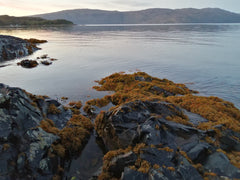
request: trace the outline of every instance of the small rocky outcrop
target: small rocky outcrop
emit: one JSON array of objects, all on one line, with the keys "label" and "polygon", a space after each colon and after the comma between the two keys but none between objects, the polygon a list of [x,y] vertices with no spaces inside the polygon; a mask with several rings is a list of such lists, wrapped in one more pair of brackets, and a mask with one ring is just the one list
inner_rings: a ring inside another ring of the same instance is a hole
[{"label": "small rocky outcrop", "polygon": [[81,115],[73,115],[70,109],[62,105],[58,102],[46,96],[38,96],[30,94],[19,88],[15,88],[9,87],[3,84],[0,84],[0,179],[43,179],[60,178],[65,175],[63,173],[65,166],[65,162],[71,159],[75,152],[79,152],[84,146],[90,134],[90,132],[93,127],[89,119]]},{"label": "small rocky outcrop", "polygon": [[52,64],[52,62],[45,60],[46,61],[41,61],[41,65],[42,64],[47,66]]},{"label": "small rocky outcrop", "polygon": [[26,59],[28,60],[23,60],[20,62],[16,64],[19,65],[20,65],[25,68],[33,68],[37,66],[38,66],[38,62],[34,60],[30,60]]},{"label": "small rocky outcrop", "polygon": [[86,106],[95,107],[100,107],[108,102],[115,103],[116,106],[107,111],[103,111],[96,117],[95,124],[95,129],[99,137],[101,137],[108,152],[103,159],[102,173],[98,177],[98,179],[171,179],[240,179],[240,153],[239,149],[240,141],[240,111],[231,103],[216,97],[204,97],[191,95],[193,92],[183,85],[174,83],[170,81],[158,79],[150,76],[145,73],[124,74],[118,73],[105,78],[98,82],[101,86],[93,87],[98,90],[110,90],[115,91],[112,95],[108,95],[101,99],[92,100],[87,102]]},{"label": "small rocky outcrop", "polygon": [[29,55],[33,53],[35,51],[39,49],[36,45],[40,43],[41,43],[48,42],[44,40],[30,39],[29,40],[25,39],[26,40],[19,38],[11,36],[1,35],[0,36],[0,61],[10,60],[13,59]]},{"label": "small rocky outcrop", "polygon": [[[53,61],[55,61],[58,59],[48,57],[48,56],[49,55],[45,54],[41,56],[36,58],[35,60],[26,59],[21,61],[16,64],[19,65],[25,68],[32,68],[36,67],[40,64],[47,66],[51,65]],[[35,42],[36,41],[37,42],[41,40],[36,40],[32,42]]]}]

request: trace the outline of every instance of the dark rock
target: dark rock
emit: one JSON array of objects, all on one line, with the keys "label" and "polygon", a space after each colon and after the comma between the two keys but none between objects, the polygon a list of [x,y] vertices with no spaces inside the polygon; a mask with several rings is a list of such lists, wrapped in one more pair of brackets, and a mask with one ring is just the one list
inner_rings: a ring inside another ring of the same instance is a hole
[{"label": "dark rock", "polygon": [[[145,173],[137,171],[127,168],[125,168],[122,174],[122,179],[128,179],[126,178],[133,179],[139,178],[148,179],[163,179],[161,180],[170,179],[194,179],[198,180],[202,179],[201,175],[199,173],[183,156],[179,155],[177,151],[169,151],[149,147],[151,148],[147,148],[143,149],[140,155],[140,158],[150,163],[150,168],[147,173]],[[154,168],[154,165],[158,165],[158,169]]]},{"label": "dark rock", "polygon": [[[69,109],[65,110],[63,106],[64,105],[62,105],[57,101],[53,99],[47,99],[43,102],[46,102],[46,104],[44,104],[44,112],[47,116],[47,118],[52,120],[57,128],[60,129],[64,128],[66,125],[67,121],[71,118],[72,114],[71,110]],[[48,112],[48,109],[50,105],[52,105],[53,104],[57,108],[60,113],[53,114]]]},{"label": "dark rock", "polygon": [[140,154],[140,158],[147,161],[152,164],[152,165],[157,164],[160,166],[162,166],[164,165],[168,167],[174,167],[174,159],[176,155],[177,154],[173,151],[170,151],[160,150],[156,148],[144,148],[146,149],[142,149],[142,153]]},{"label": "dark rock", "polygon": [[[54,157],[48,157],[48,152],[51,148],[52,143],[58,141],[59,137],[50,133],[45,132],[42,128],[38,127],[44,118],[49,103],[53,103],[59,105],[59,109],[63,108],[58,102],[51,100],[46,101],[46,99],[27,94],[22,89],[9,87],[3,84],[0,84],[0,179],[4,178],[9,179],[50,179],[57,172],[58,160]],[[59,119],[58,120],[59,124],[66,124],[66,121],[70,119],[71,115],[68,110],[67,112],[62,110],[59,115]],[[36,97],[34,102],[32,97]]]},{"label": "dark rock", "polygon": [[240,177],[240,170],[231,164],[229,160],[226,155],[220,152],[216,152],[212,154],[211,154],[208,158],[206,162],[204,163],[204,167],[207,171],[216,173],[218,176],[222,176],[227,177],[233,179],[239,179]]},{"label": "dark rock", "polygon": [[18,155],[17,164],[17,169],[20,174],[23,174],[25,171],[26,161],[27,163],[27,158],[25,154],[23,153],[22,153]]},{"label": "dark rock", "polygon": [[124,168],[125,167],[131,165],[133,165],[137,159],[137,156],[132,152],[130,152],[128,153],[114,157],[110,163],[109,167],[109,171],[115,174],[116,177],[120,177],[122,172],[123,172]]},{"label": "dark rock", "polygon": [[59,129],[63,129],[66,125],[66,124],[71,117],[72,117],[72,113],[70,109],[65,110],[63,106],[61,104],[58,108],[58,110],[62,113],[56,114],[47,114],[47,118],[51,119],[54,123],[57,128]]},{"label": "dark rock", "polygon": [[231,130],[227,130],[223,132],[222,131],[222,135],[220,139],[221,147],[223,150],[228,151],[240,151],[240,143],[239,141],[240,137],[240,133],[235,132]]},{"label": "dark rock", "polygon": [[179,160],[180,164],[177,170],[177,179],[188,179],[201,180],[203,179],[197,170],[191,165],[187,159],[181,156],[180,158],[179,156]]},{"label": "dark rock", "polygon": [[202,162],[204,159],[205,158],[209,155],[209,151],[211,147],[208,143],[202,142],[200,142],[189,151],[188,150],[187,154],[191,160],[195,162],[196,163]]},{"label": "dark rock", "polygon": [[[3,175],[3,177],[7,177],[10,173],[14,173],[15,167],[14,168],[15,164],[14,165],[15,158],[15,154],[17,153],[16,149],[15,149],[9,144],[3,144],[5,145],[0,145],[2,146],[0,150],[0,179]],[[6,147],[7,145],[7,149]]]},{"label": "dark rock", "polygon": [[19,65],[20,65],[25,68],[33,68],[37,66],[38,66],[38,62],[34,60],[23,60],[20,62],[16,64]]},{"label": "dark rock", "polygon": [[[41,128],[37,128],[35,129],[31,129],[26,132],[24,136],[30,143],[29,147],[29,151],[27,153],[27,157],[30,164],[39,163],[40,161],[43,157],[46,152],[45,150],[49,148],[52,143],[59,139],[59,137],[52,134],[46,132]],[[38,165],[34,167],[38,167],[40,165]]]},{"label": "dark rock", "polygon": [[204,122],[208,122],[208,120],[197,114],[193,113],[190,112],[184,109],[183,110],[184,114],[188,116],[189,120],[189,122],[196,126],[200,123]]},{"label": "dark rock", "polygon": [[146,78],[142,76],[135,76],[135,80],[142,81],[151,82],[152,80],[152,78],[150,77],[146,77]]},{"label": "dark rock", "polygon": [[39,48],[36,47],[36,45],[20,38],[15,37],[11,36],[0,35],[0,61],[9,60],[29,55],[33,53],[35,51],[39,49]]},{"label": "dark rock", "polygon": [[164,97],[171,96],[175,95],[174,94],[163,89],[159,87],[155,86],[154,86],[149,90],[158,95],[160,94],[163,94]]},{"label": "dark rock", "polygon": [[178,137],[175,139],[178,146],[181,147],[182,150],[186,152],[190,151],[190,150],[196,146],[199,142],[199,137],[196,135],[192,135],[189,139],[185,139],[181,137]]},{"label": "dark rock", "polygon": [[0,84],[0,118],[0,124],[1,124],[0,128],[1,132],[0,134],[0,138],[6,140],[9,136],[12,133],[16,131],[20,132],[21,131],[25,131],[29,128],[32,127],[36,127],[43,118],[39,110],[31,105],[30,103],[32,102],[30,98],[21,90],[16,88],[9,88],[9,87],[2,84]]},{"label": "dark rock", "polygon": [[[163,119],[169,116],[174,116],[181,115],[182,111],[177,107],[171,104],[164,102],[156,102],[144,101],[146,102],[138,101],[134,101],[121,106],[117,109],[113,111],[106,114],[105,120],[106,124],[103,125],[99,124],[99,129],[97,123],[97,129],[96,129],[99,134],[104,134],[102,137],[105,143],[109,149],[113,149],[117,144],[121,147],[126,147],[130,145],[134,144],[138,142],[143,142],[149,144],[155,144],[173,142],[174,136],[171,134],[171,131],[175,131],[172,133],[182,136],[182,135],[190,137],[191,135],[202,132],[194,128],[170,121]],[[110,137],[106,132],[114,132],[117,140]],[[152,116],[152,114],[160,116],[159,118]],[[166,127],[172,130],[170,131],[163,129]],[[104,125],[105,129],[101,129]],[[156,130],[156,127],[161,128]]]},{"label": "dark rock", "polygon": [[50,62],[46,60],[47,61],[41,61],[41,64],[46,65],[51,65],[53,63],[51,62]]},{"label": "dark rock", "polygon": [[124,171],[121,178],[123,180],[131,180],[129,179],[134,180],[144,180],[148,179],[148,175],[137,171],[131,169],[126,167],[124,170]]},{"label": "dark rock", "polygon": [[46,99],[46,102],[49,104],[53,104],[57,107],[61,105],[59,102],[53,99]]},{"label": "dark rock", "polygon": [[[204,138],[216,138],[217,134],[215,130],[208,130],[204,131],[197,128],[197,124],[208,121],[197,114],[191,113],[172,104],[164,102],[144,101],[137,100],[132,102],[126,103],[114,109],[102,114],[102,118],[95,120],[95,128],[97,132],[102,139],[106,147],[111,150],[130,147],[128,146],[136,147],[140,143],[146,146],[140,149],[140,153],[135,153],[139,160],[149,163],[143,173],[141,168],[135,162],[135,170],[128,165],[120,168],[122,172],[122,179],[198,179],[203,179],[205,173],[211,172],[216,173],[216,178],[224,177],[233,178],[239,178],[239,169],[231,164],[228,158],[224,154],[216,152],[219,147],[213,143],[209,144]],[[225,130],[220,138],[220,144],[223,149],[230,150],[231,149],[237,151],[240,144],[238,141],[239,133],[229,130]],[[112,171],[108,170],[112,176],[119,178],[120,172]],[[124,161],[120,163],[124,166]],[[104,173],[108,172],[104,168]],[[187,121],[188,118],[192,124]],[[140,173],[138,168],[140,168]]]}]

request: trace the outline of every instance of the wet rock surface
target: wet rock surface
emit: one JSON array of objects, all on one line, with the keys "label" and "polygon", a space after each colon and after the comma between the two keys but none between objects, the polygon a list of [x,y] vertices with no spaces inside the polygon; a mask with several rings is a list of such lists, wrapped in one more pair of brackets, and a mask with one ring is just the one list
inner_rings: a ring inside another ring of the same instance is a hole
[{"label": "wet rock surface", "polygon": [[[99,81],[100,86],[93,87],[98,90],[110,90],[115,91],[113,95],[92,101],[87,102],[87,105],[98,105],[110,99],[110,102],[116,102],[114,98],[118,98],[116,105],[107,111],[103,111],[96,117],[95,124],[95,129],[99,136],[102,140],[108,152],[103,159],[102,173],[98,177],[98,179],[174,179],[240,179],[240,156],[239,147],[240,143],[239,132],[240,111],[232,104],[215,97],[201,97],[191,95],[192,91],[180,84],[176,84],[164,79],[163,80],[150,77],[144,73],[135,73],[129,75],[120,73],[114,74]],[[119,95],[119,93],[128,93],[124,96]]]},{"label": "wet rock surface", "polygon": [[[226,155],[218,151],[220,147],[214,143],[207,143],[206,138],[210,136],[208,130],[204,131],[199,129],[193,124],[186,125],[169,120],[167,120],[169,116],[177,116],[184,117],[184,111],[170,103],[162,102],[142,101],[136,100],[136,101],[124,104],[111,111],[106,112],[102,112],[100,119],[96,120],[95,124],[95,128],[99,135],[103,140],[107,148],[116,152],[120,149],[127,150],[113,157],[109,161],[105,161],[105,170],[103,167],[103,172],[99,179],[110,179],[113,177],[124,179],[148,179],[154,177],[154,179],[202,179],[205,177],[213,177],[240,178],[240,170],[232,164]],[[240,142],[226,140],[226,132],[223,133],[224,140],[219,143],[223,146],[225,150],[238,146]],[[136,154],[126,148],[135,147],[140,143],[145,145]],[[114,169],[117,163],[119,167],[118,172]],[[235,133],[227,129],[227,132]],[[121,158],[126,156],[126,160]],[[116,161],[113,167],[113,161]],[[232,136],[227,136],[229,138]],[[141,167],[143,163],[143,168]]]},{"label": "wet rock surface", "polygon": [[47,56],[49,55],[45,54],[40,57],[37,57],[35,60],[27,59],[21,61],[16,64],[19,65],[25,68],[32,68],[36,67],[40,64],[47,66],[52,65],[53,61],[55,61],[58,59],[51,58]]},{"label": "wet rock surface", "polygon": [[[51,179],[55,174],[58,178],[62,174],[58,171],[61,165],[64,170],[65,166],[60,163],[66,161],[57,153],[53,151],[57,150],[56,146],[60,147],[62,139],[61,129],[66,128],[68,122],[72,117],[71,110],[65,108],[58,102],[45,96],[37,96],[30,94],[19,88],[13,88],[0,83],[0,179]],[[43,124],[43,120],[47,118],[52,124],[56,123],[55,129],[57,133],[47,132]],[[81,125],[82,129],[78,131],[80,132],[88,133]],[[51,106],[57,109],[57,115],[54,110],[49,110]],[[91,122],[84,118],[86,124],[91,125]],[[87,137],[83,136],[82,140]],[[76,119],[76,123],[80,123]],[[67,148],[62,150],[67,151]]]},{"label": "wet rock surface", "polygon": [[38,66],[38,62],[34,60],[23,60],[20,62],[16,64],[19,65],[20,65],[25,68],[33,68],[37,66]]},{"label": "wet rock surface", "polygon": [[13,59],[29,55],[33,53],[35,51],[39,49],[41,49],[36,46],[37,45],[35,44],[47,42],[45,41],[41,41],[33,39],[26,40],[12,36],[0,35],[0,61],[4,61]]},{"label": "wet rock surface", "polygon": [[[84,179],[83,177],[102,180],[115,179],[187,179],[240,179],[240,121],[240,111],[231,103],[215,97],[203,97],[191,95],[196,91],[189,90],[184,84],[176,84],[168,80],[151,77],[145,73],[140,72],[131,75],[119,74],[112,75],[99,82],[100,86],[94,89],[114,91],[113,95],[108,95],[100,99],[95,99],[88,101],[83,109],[86,113],[93,107],[97,108],[97,116],[91,115],[95,118],[94,127],[96,132],[92,133],[93,125],[88,117],[81,114],[82,101],[72,101],[65,107],[57,101],[46,96],[38,96],[30,94],[19,88],[12,88],[0,83],[0,179]],[[91,148],[95,148],[100,152],[105,154],[101,163],[97,154],[93,154]],[[80,166],[89,169],[84,172],[79,171]],[[81,151],[88,157],[81,157]],[[46,59],[48,55],[44,55],[41,59]],[[106,111],[100,111],[103,106]],[[83,149],[87,143],[87,148]]]}]

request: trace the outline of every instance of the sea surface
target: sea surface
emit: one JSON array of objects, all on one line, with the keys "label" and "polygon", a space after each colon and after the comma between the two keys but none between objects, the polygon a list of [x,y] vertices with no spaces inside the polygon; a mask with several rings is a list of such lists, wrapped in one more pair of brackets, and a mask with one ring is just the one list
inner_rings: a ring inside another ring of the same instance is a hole
[{"label": "sea surface", "polygon": [[0,28],[0,34],[11,35],[23,38],[35,38],[48,40],[48,42],[39,46],[43,49],[36,52],[32,55],[24,58],[34,59],[39,56],[47,53],[50,57],[59,59],[50,66],[39,65],[37,68],[29,69],[22,68],[16,64],[20,59],[0,63],[0,66],[9,65],[5,67],[0,68],[0,82],[13,86],[21,87],[32,93],[37,94],[47,95],[54,98],[59,98],[65,96],[71,99],[82,100],[84,101],[90,98],[101,97],[104,93],[94,91],[90,88],[95,85],[94,80],[98,80],[113,73],[122,71],[129,72],[140,70],[160,78],[166,78],[179,83],[186,83],[188,87],[199,91],[201,95],[212,96],[216,96],[232,102],[240,109],[240,24],[165,24],[163,25],[94,25],[84,26],[62,27],[24,28]]},{"label": "sea surface", "polygon": [[[25,38],[47,39],[48,43],[39,45],[42,49],[27,57],[5,62],[0,64],[0,82],[11,86],[20,87],[34,94],[47,95],[53,98],[59,99],[63,96],[67,97],[71,100],[80,100],[85,101],[93,98],[102,97],[107,92],[97,92],[91,88],[95,84],[94,80],[98,80],[115,72],[125,71],[127,73],[135,72],[140,70],[148,73],[153,76],[160,78],[166,78],[178,83],[185,83],[190,88],[199,91],[199,95],[210,96],[217,96],[225,100],[233,102],[236,107],[240,108],[240,24],[166,24],[162,25],[97,25],[62,27],[24,28],[0,28],[0,34],[9,35]],[[69,171],[70,175],[79,176],[86,178],[96,171],[101,165],[101,159],[103,154],[97,143],[93,135],[80,157],[72,161]],[[16,63],[23,59],[34,59],[44,54],[48,54],[49,57],[59,59],[50,66],[39,65],[37,68],[27,69],[20,67]]]}]

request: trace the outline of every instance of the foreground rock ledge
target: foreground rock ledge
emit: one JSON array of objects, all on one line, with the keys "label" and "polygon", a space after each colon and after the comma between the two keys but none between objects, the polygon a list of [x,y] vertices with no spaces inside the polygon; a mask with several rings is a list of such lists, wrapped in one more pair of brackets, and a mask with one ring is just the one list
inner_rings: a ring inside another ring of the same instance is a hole
[{"label": "foreground rock ledge", "polygon": [[[240,179],[240,111],[231,103],[216,97],[202,97],[194,95],[195,91],[190,90],[183,84],[177,84],[166,79],[159,79],[142,72],[132,74],[116,73],[99,81],[99,86],[93,87],[98,90],[114,92],[100,99],[94,99],[87,102],[83,109],[92,117],[102,106],[113,105],[108,111],[103,111],[96,116],[94,126],[98,136],[102,139],[104,148],[108,151],[103,158],[103,165],[101,173],[96,173],[95,178],[107,180],[108,179]],[[29,93],[19,88],[12,88],[0,83],[0,179],[68,179],[67,171],[72,158],[78,156],[88,140],[93,126],[89,118],[80,114],[81,102],[70,102],[69,107],[65,107],[58,102],[46,96],[37,96]]]},{"label": "foreground rock ledge", "polygon": [[81,115],[72,115],[71,110],[63,106],[58,102],[46,96],[38,96],[30,94],[19,88],[15,88],[9,87],[3,84],[0,84],[0,179],[60,179],[66,175],[64,174],[67,163],[76,154],[83,148],[87,141],[93,126],[88,118]]},{"label": "foreground rock ledge", "polygon": [[110,90],[115,92],[103,98],[89,101],[86,105],[96,109],[110,102],[117,105],[106,112],[102,111],[96,118],[95,123],[95,130],[102,139],[109,152],[104,156],[102,172],[97,179],[196,179],[240,179],[240,112],[232,103],[224,101],[216,97],[202,97],[192,95],[193,91],[181,84],[176,84],[167,80],[163,80],[152,77],[145,73],[140,72],[132,74],[116,73],[97,82],[101,85],[93,88],[100,90]]}]

